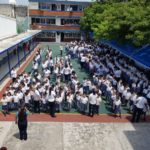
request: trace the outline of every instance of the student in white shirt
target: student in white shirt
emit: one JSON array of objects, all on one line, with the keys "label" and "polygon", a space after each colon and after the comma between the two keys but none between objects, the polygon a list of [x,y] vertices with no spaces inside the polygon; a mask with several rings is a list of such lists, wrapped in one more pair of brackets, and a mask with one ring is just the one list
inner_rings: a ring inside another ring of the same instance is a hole
[{"label": "student in white shirt", "polygon": [[54,63],[52,58],[51,56],[49,61],[50,69],[51,75],[53,73],[54,65]]},{"label": "student in white shirt", "polygon": [[33,64],[32,68],[33,72],[34,75],[38,70],[38,63],[34,61]]},{"label": "student in white shirt", "polygon": [[64,69],[64,71],[65,81],[68,82],[70,78],[69,76],[70,74],[70,69],[68,65],[66,65]]},{"label": "student in white shirt", "polygon": [[25,105],[28,110],[30,109],[30,106],[31,96],[29,91],[28,90],[25,94],[24,98],[25,102]]},{"label": "student in white shirt", "polygon": [[131,94],[129,105],[129,110],[132,111],[134,110],[134,107],[137,102],[137,94],[135,92]]},{"label": "student in white shirt", "polygon": [[3,94],[3,96],[1,100],[2,104],[2,111],[4,115],[5,117],[7,113],[8,114],[9,114],[8,109],[8,101],[5,94]]},{"label": "student in white shirt", "polygon": [[63,53],[63,47],[64,46],[60,45],[60,54],[62,57]]},{"label": "student in white shirt", "polygon": [[125,105],[126,107],[129,102],[131,97],[131,93],[129,89],[127,89],[127,91],[125,95],[124,94],[125,101]]},{"label": "student in white shirt", "polygon": [[47,68],[48,69],[44,70],[44,74],[45,78],[49,78],[50,80],[50,73],[51,73],[49,69]]},{"label": "student in white shirt", "polygon": [[45,91],[44,94],[43,92],[41,98],[42,108],[43,112],[47,112],[47,102],[46,95],[47,95]]},{"label": "student in white shirt", "polygon": [[64,89],[63,91],[61,87],[60,90],[60,94],[57,94],[56,99],[56,111],[59,112],[60,112],[62,108],[61,105],[62,107],[62,102],[64,98]]},{"label": "student in white shirt", "polygon": [[70,91],[67,95],[66,99],[67,103],[67,111],[70,111],[71,109],[72,104],[73,100],[73,95]]},{"label": "student in white shirt", "polygon": [[120,119],[121,117],[121,101],[119,97],[119,95],[117,95],[116,100],[114,103],[115,108],[114,113],[115,111],[115,117],[117,117],[118,112],[119,114]]},{"label": "student in white shirt", "polygon": [[81,99],[81,113],[85,115],[86,113],[88,103],[88,99],[86,95],[85,94],[81,94],[80,101]]},{"label": "student in white shirt", "polygon": [[55,114],[55,102],[56,94],[53,89],[54,88],[50,87],[48,95],[48,100],[50,111],[49,109],[50,114],[52,117],[56,117]]},{"label": "student in white shirt", "polygon": [[144,109],[147,108],[148,108],[148,103],[146,98],[142,96],[139,96],[137,99],[137,103],[136,103],[133,111],[132,122],[136,122],[134,121],[139,122],[140,120],[140,118],[142,114]]},{"label": "student in white shirt", "polygon": [[13,68],[11,71],[11,77],[14,83],[16,81],[17,75],[17,71]]},{"label": "student in white shirt", "polygon": [[34,107],[34,113],[38,113],[36,112],[40,113],[40,106],[41,96],[39,91],[37,90],[39,89],[34,89],[33,97]]},{"label": "student in white shirt", "polygon": [[102,100],[101,95],[102,94],[98,92],[96,101],[95,112],[98,116],[99,114],[100,107]]},{"label": "student in white shirt", "polygon": [[93,91],[89,96],[89,116],[93,117],[95,112],[95,108],[97,97],[97,95],[95,91]]},{"label": "student in white shirt", "polygon": [[7,101],[8,109],[9,110],[13,109],[13,103],[12,105],[13,97],[9,91],[8,92],[6,96]]},{"label": "student in white shirt", "polygon": [[14,107],[16,111],[18,109],[19,99],[19,98],[16,91],[15,90],[13,98],[14,103]]}]

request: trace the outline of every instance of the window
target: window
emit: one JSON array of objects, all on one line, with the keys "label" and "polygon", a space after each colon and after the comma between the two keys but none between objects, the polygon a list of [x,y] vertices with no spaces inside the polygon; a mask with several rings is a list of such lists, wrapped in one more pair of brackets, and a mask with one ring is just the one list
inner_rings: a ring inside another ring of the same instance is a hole
[{"label": "window", "polygon": [[46,24],[53,25],[55,25],[55,19],[46,19]]},{"label": "window", "polygon": [[61,11],[65,11],[65,5],[63,3],[61,6]]},{"label": "window", "polygon": [[70,25],[74,26],[75,25],[79,25],[79,19],[61,19],[61,25]]},{"label": "window", "polygon": [[36,19],[34,18],[31,19],[32,24],[36,23]]},{"label": "window", "polygon": [[41,18],[41,24],[45,24],[45,19],[43,18]]},{"label": "window", "polygon": [[51,19],[50,23],[52,24],[56,24],[55,21],[55,19]]},{"label": "window", "polygon": [[79,33],[64,33],[64,38],[67,38],[72,39],[70,38],[75,39],[80,39],[81,34]]},{"label": "window", "polygon": [[47,10],[51,10],[51,4],[47,4]]},{"label": "window", "polygon": [[36,23],[40,23],[40,18],[36,18]]},{"label": "window", "polygon": [[51,10],[51,4],[47,3],[39,3],[39,9],[42,9]]},{"label": "window", "polygon": [[78,5],[70,5],[70,6],[72,9],[72,11],[78,11]]},{"label": "window", "polygon": [[47,7],[46,3],[40,3],[39,6],[40,9],[47,9]]},{"label": "window", "polygon": [[82,11],[82,5],[79,5],[79,11]]},{"label": "window", "polygon": [[52,4],[52,11],[56,11],[57,9],[57,8],[56,4]]}]

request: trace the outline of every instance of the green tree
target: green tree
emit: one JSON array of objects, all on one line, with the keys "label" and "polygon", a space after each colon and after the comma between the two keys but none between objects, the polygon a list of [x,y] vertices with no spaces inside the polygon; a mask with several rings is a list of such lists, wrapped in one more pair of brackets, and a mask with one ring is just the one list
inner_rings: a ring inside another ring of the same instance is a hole
[{"label": "green tree", "polygon": [[92,32],[90,31],[94,32],[95,40],[103,39],[112,40],[116,40],[120,42],[121,43],[130,43],[136,46],[141,46],[145,44],[150,43],[150,5],[149,1],[145,0],[130,0],[126,1],[114,0],[105,0],[107,1],[97,3],[97,2],[93,3],[91,6],[86,9],[85,10],[85,14],[81,19],[80,21],[82,30],[87,31],[87,33]]}]

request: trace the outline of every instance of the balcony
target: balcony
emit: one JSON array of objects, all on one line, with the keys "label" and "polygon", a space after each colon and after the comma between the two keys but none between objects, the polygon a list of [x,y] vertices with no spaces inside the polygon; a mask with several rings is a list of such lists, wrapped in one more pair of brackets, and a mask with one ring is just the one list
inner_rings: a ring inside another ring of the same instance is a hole
[{"label": "balcony", "polygon": [[50,25],[45,25],[33,24],[32,26],[31,24],[31,29],[36,30],[80,30],[80,27],[78,26],[60,26],[52,25],[48,26]]},{"label": "balcony", "polygon": [[32,16],[55,16],[56,17],[60,16],[69,17],[79,17],[83,16],[83,12],[74,12],[70,11],[72,12],[62,11],[51,11],[37,10],[29,10],[29,15]]}]

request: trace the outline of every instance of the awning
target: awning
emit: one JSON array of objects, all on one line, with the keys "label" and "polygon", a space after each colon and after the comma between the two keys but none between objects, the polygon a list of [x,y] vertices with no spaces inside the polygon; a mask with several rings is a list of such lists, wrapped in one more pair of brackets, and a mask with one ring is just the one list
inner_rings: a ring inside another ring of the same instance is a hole
[{"label": "awning", "polygon": [[14,37],[8,38],[4,40],[0,41],[0,54],[5,52],[5,51],[14,47],[18,44],[22,42],[25,42],[29,40],[34,36],[40,33],[42,31],[40,30],[29,30],[28,32],[20,34]]}]

